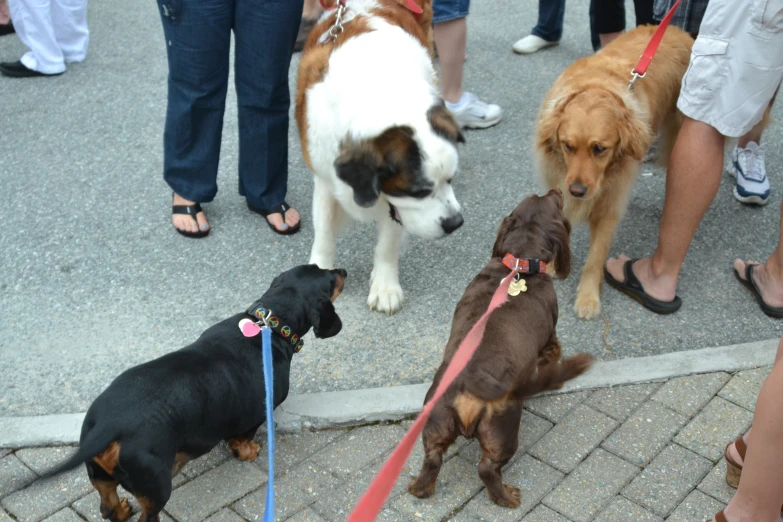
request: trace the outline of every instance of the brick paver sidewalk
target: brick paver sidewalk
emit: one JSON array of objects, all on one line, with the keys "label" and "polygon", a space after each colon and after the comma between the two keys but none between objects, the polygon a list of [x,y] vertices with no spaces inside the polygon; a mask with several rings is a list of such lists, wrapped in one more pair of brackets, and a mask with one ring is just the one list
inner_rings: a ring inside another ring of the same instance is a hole
[{"label": "brick paver sidewalk", "polygon": [[[735,373],[716,373],[672,379],[664,383],[643,384],[536,398],[526,403],[517,455],[504,470],[504,481],[522,488],[522,505],[517,509],[501,509],[490,502],[477,475],[478,443],[460,440],[447,455],[433,498],[418,500],[407,493],[405,485],[421,464],[422,448],[419,444],[379,520],[388,521],[438,521],[613,522],[642,521],[703,522],[724,506],[734,492],[724,482],[725,464],[722,458],[723,446],[750,427],[756,397],[769,367]],[[343,521],[382,463],[411,423],[279,435],[276,460],[278,520],[297,522]],[[71,453],[72,447],[0,450],[0,521],[100,521],[99,500],[81,467],[50,482],[19,489]],[[175,489],[162,520],[228,522],[254,521],[263,518],[267,458],[261,454],[255,463],[236,462],[223,446],[189,465],[174,479]],[[138,519],[138,506],[133,502],[134,520]]]}]

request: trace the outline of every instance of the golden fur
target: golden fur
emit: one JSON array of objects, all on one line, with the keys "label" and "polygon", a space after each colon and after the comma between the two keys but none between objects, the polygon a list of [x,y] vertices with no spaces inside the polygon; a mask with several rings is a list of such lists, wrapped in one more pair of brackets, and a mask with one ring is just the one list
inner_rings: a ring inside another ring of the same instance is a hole
[{"label": "golden fur", "polygon": [[688,67],[693,38],[677,27],[669,27],[644,79],[637,79],[633,93],[628,88],[632,70],[652,36],[655,26],[643,26],[622,35],[598,53],[576,61],[561,74],[545,98],[537,126],[535,147],[540,174],[547,188],[560,188],[565,196],[565,216],[574,224],[586,221],[590,227],[590,248],[577,292],[575,311],[580,318],[589,319],[598,315],[604,267],[617,225],[625,212],[638,167],[656,136],[660,132],[659,163],[666,164],[681,122],[681,116],[676,106],[682,79]]}]

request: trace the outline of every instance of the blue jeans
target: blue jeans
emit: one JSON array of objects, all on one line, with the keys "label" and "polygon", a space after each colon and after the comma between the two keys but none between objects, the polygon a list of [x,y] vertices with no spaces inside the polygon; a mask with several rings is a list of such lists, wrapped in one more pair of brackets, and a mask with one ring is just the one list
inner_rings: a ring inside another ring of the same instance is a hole
[{"label": "blue jeans", "polygon": [[164,135],[164,179],[177,194],[191,201],[210,202],[217,192],[217,178],[226,95],[228,86],[230,42],[232,30],[235,38],[235,85],[238,103],[239,137],[239,192],[252,206],[265,209],[283,203],[287,189],[288,167],[288,134],[290,98],[288,80],[290,61],[302,14],[303,0],[158,0],[166,43],[169,69],[168,86],[168,102]]},{"label": "blue jeans", "polygon": [[562,34],[565,9],[565,0],[539,0],[538,20],[536,25],[530,33],[550,42],[560,41]]},{"label": "blue jeans", "polygon": [[432,6],[433,8],[433,23],[435,24],[465,18],[469,14],[470,0],[433,0]]}]

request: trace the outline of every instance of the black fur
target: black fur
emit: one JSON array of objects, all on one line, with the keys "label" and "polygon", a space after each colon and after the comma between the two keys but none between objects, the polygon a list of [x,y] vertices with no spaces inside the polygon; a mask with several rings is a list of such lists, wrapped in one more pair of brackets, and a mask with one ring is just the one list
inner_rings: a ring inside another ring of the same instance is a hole
[{"label": "black fur", "polygon": [[[172,471],[176,453],[185,453],[191,460],[207,453],[221,441],[238,437],[252,439],[258,427],[265,422],[265,395],[261,351],[261,336],[245,338],[238,327],[240,319],[251,318],[243,312],[222,321],[209,328],[191,345],[130,369],[118,376],[90,407],[83,423],[79,449],[74,456],[46,475],[53,476],[86,462],[90,476],[107,473],[92,460],[115,441],[119,443],[119,457],[112,478],[137,497],[144,497],[161,510],[170,497]],[[344,270],[321,270],[315,265],[303,265],[287,271],[275,278],[260,302],[295,332],[304,336],[312,327],[317,337],[332,337],[340,331],[342,324],[330,299],[343,288]],[[289,391],[289,375],[294,346],[289,341],[274,333],[272,339],[275,408],[284,401]],[[106,475],[98,480],[112,480]]]}]

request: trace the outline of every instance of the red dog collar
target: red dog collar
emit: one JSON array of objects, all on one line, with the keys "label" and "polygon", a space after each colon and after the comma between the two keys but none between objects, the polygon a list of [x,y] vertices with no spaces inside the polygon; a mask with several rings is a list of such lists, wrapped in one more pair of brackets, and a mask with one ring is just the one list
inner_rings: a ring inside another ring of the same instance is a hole
[{"label": "red dog collar", "polygon": [[516,269],[519,273],[526,274],[531,274],[546,273],[546,263],[536,258],[517,258],[508,253],[503,258],[502,263],[510,269],[515,270]]},{"label": "red dog collar", "polygon": [[[412,0],[403,0],[405,7],[415,14],[418,15],[422,14],[422,8]],[[341,6],[346,7],[346,0],[338,0],[333,7],[330,8],[326,6],[326,0],[319,0],[322,7],[326,10],[331,10],[337,8],[338,5],[343,5]]]}]

